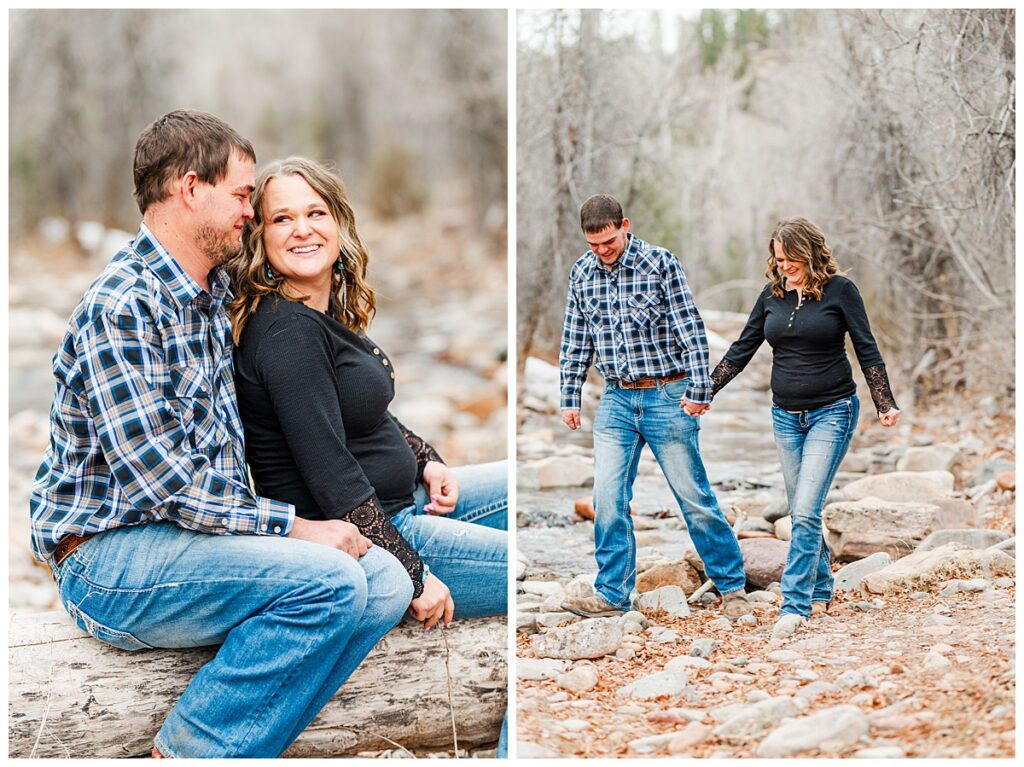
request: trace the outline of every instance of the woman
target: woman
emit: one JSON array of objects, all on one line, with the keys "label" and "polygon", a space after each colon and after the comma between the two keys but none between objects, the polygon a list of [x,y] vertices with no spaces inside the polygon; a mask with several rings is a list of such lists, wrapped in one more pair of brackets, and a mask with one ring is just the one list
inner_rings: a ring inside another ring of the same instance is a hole
[{"label": "woman", "polygon": [[234,294],[231,306],[238,399],[245,431],[246,456],[259,494],[294,504],[298,515],[307,519],[339,519],[353,523],[366,538],[398,557],[413,584],[412,616],[428,629],[442,619],[447,626],[453,618],[507,614],[507,486],[505,461],[450,470],[433,448],[387,412],[395,391],[396,372],[389,356],[365,335],[375,311],[375,293],[365,280],[368,255],[358,233],[343,183],[321,165],[298,157],[272,163],[259,174],[251,199],[255,215],[244,232],[242,253],[230,265]]},{"label": "woman", "polygon": [[822,533],[822,512],[827,494],[851,440],[860,411],[844,338],[849,334],[881,422],[886,428],[897,424],[900,414],[890,389],[885,367],[870,328],[861,297],[854,283],[840,274],[831,250],[819,228],[802,217],[780,222],[770,236],[767,275],[769,282],[759,296],[741,334],[712,373],[713,396],[745,367],[765,339],[772,346],[773,427],[783,472],[792,523],[792,535],[781,583],[783,602],[772,637],[789,636],[813,614],[823,613],[834,594],[829,552]]}]

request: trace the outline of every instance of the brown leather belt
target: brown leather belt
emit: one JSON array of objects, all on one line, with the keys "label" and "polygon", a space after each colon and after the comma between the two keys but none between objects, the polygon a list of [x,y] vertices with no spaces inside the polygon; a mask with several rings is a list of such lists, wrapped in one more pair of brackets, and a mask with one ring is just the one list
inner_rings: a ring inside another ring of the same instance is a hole
[{"label": "brown leather belt", "polygon": [[628,389],[645,389],[656,388],[661,385],[685,379],[688,375],[684,372],[673,374],[661,378],[651,377],[640,378],[630,382],[621,381],[616,384],[619,388]]},{"label": "brown leather belt", "polygon": [[68,533],[64,535],[60,540],[55,550],[53,558],[55,567],[59,567],[76,548],[94,536],[80,536]]}]

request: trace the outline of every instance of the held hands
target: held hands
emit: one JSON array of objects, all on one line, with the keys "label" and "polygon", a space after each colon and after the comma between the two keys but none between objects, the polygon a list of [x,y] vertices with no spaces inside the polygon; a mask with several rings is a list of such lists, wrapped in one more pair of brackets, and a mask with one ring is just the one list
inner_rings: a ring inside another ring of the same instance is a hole
[{"label": "held hands", "polygon": [[427,489],[431,501],[423,508],[427,513],[438,515],[448,515],[454,510],[458,500],[459,492],[458,482],[452,472],[445,464],[430,460],[424,467],[422,482]]},{"label": "held hands", "polygon": [[579,410],[562,410],[562,419],[566,426],[572,430],[576,430],[580,428],[581,423]]},{"label": "held hands", "polygon": [[357,560],[367,552],[372,545],[372,541],[361,534],[358,527],[351,523],[339,520],[309,520],[296,516],[291,530],[288,537],[304,540],[328,546],[345,552]]},{"label": "held hands", "polygon": [[899,422],[901,411],[895,408],[892,408],[884,413],[879,413],[878,416],[879,420],[883,426],[887,428],[895,426]]},{"label": "held hands", "polygon": [[695,403],[684,398],[680,403],[680,406],[689,417],[697,417],[707,412],[711,407],[710,403]]},{"label": "held hands", "polygon": [[429,630],[443,617],[445,627],[450,626],[454,611],[454,604],[447,586],[432,574],[428,574],[424,582],[424,587],[420,596],[412,601],[409,607],[409,612],[415,620],[424,622],[424,630]]}]

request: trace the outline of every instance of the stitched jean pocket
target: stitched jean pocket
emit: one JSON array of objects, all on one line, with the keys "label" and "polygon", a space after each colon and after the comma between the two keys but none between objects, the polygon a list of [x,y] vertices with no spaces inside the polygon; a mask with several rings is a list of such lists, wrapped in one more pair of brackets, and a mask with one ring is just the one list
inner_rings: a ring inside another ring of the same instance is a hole
[{"label": "stitched jean pocket", "polygon": [[65,609],[79,627],[91,636],[116,648],[128,651],[135,651],[155,648],[137,639],[132,633],[114,629],[95,620],[73,602],[69,600],[64,603]]}]

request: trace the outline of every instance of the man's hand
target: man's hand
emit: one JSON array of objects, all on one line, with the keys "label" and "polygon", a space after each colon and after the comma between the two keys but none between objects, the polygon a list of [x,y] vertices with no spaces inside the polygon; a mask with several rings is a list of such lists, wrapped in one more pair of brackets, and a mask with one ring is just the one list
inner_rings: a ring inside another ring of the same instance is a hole
[{"label": "man's hand", "polygon": [[696,417],[702,415],[708,411],[711,407],[710,403],[695,403],[684,398],[680,403],[680,406],[689,417]]},{"label": "man's hand", "polygon": [[879,413],[878,416],[879,420],[883,426],[887,428],[895,426],[899,422],[901,411],[895,408],[892,408],[884,413]]},{"label": "man's hand", "polygon": [[447,586],[432,574],[426,577],[421,595],[412,601],[409,607],[409,612],[416,621],[423,621],[425,630],[429,630],[443,617],[445,627],[450,626],[454,611],[454,604]]},{"label": "man's hand", "polygon": [[309,520],[296,516],[291,530],[288,537],[313,542],[343,551],[357,560],[366,553],[372,545],[372,541],[361,534],[358,527],[351,523],[340,520]]},{"label": "man's hand", "polygon": [[458,483],[453,473],[445,464],[430,460],[424,467],[422,481],[428,492],[431,501],[423,508],[427,513],[438,515],[448,515],[455,509],[459,495]]},{"label": "man's hand", "polygon": [[581,424],[580,417],[580,410],[562,410],[562,419],[568,428],[575,430],[579,429]]}]

